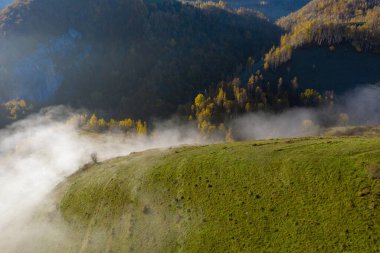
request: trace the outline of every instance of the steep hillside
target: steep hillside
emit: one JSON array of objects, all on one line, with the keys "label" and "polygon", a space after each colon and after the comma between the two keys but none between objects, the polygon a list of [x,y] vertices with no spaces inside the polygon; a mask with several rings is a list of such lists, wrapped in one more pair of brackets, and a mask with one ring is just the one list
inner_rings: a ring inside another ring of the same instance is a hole
[{"label": "steep hillside", "polygon": [[27,242],[19,242],[19,252],[228,252],[336,252],[340,251],[361,252],[379,252],[380,228],[380,143],[378,138],[305,138],[301,139],[275,140],[214,145],[198,147],[183,147],[164,151],[154,150],[122,157],[84,168],[59,185],[55,193],[56,200],[48,214],[36,216],[36,220],[44,220],[51,224],[63,219],[60,229],[62,239],[58,242],[46,235],[42,243],[29,237]]},{"label": "steep hillside", "polygon": [[[261,12],[271,20],[276,20],[282,17],[287,15],[292,12],[296,11],[302,7],[311,0],[269,0],[265,1],[259,0],[226,0],[222,2],[226,2],[229,6],[236,8],[244,7],[253,9]],[[220,2],[217,0],[212,0],[215,2]],[[201,1],[199,0],[193,0],[196,1]],[[207,0],[202,1],[207,2]]]},{"label": "steep hillside", "polygon": [[279,77],[283,78],[284,85],[290,88],[295,77],[298,81],[298,89],[303,90],[303,89],[312,88],[317,90],[323,94],[326,91],[333,91],[337,94],[342,94],[354,88],[371,84],[377,84],[380,80],[380,54],[376,54],[369,52],[365,52],[359,53],[349,45],[345,44],[336,46],[333,51],[327,47],[314,46],[299,48],[293,51],[291,60],[281,65],[275,69],[269,69],[263,73],[274,86],[278,83]]},{"label": "steep hillside", "polygon": [[[239,111],[256,111],[261,108],[267,109],[282,110],[290,106],[313,105],[321,104],[317,101],[327,100],[328,105],[334,100],[335,94],[340,95],[356,87],[371,84],[377,84],[380,80],[380,18],[380,0],[361,0],[357,1],[345,0],[333,1],[329,0],[319,1],[311,1],[311,2],[297,12],[291,14],[287,17],[280,19],[277,23],[287,31],[281,38],[279,46],[275,46],[266,54],[264,59],[249,66],[241,74],[238,83],[243,85],[239,90],[234,88],[237,85],[222,84],[218,87],[227,90],[234,87],[232,96],[227,91],[227,99],[235,103],[241,103]],[[316,89],[312,93],[316,101],[309,103],[302,98],[305,89]],[[217,97],[218,91],[211,91],[211,97]],[[248,98],[253,97],[253,102]],[[232,106],[224,106],[228,109]]]},{"label": "steep hillside", "polygon": [[116,115],[143,117],[166,115],[174,112],[179,104],[186,103],[199,91],[235,72],[237,65],[245,63],[249,56],[259,57],[278,39],[279,29],[252,11],[237,11],[219,8],[199,8],[172,0],[159,1],[121,0],[85,0],[81,1],[71,0],[66,1],[52,0],[17,0],[0,13],[0,48],[2,52],[0,59],[0,92],[2,101],[17,98],[21,98],[45,104],[60,103],[112,112]]},{"label": "steep hillside", "polygon": [[325,0],[323,1],[312,1],[300,10],[276,22],[289,32],[282,36],[280,45],[274,48],[266,55],[264,67],[268,72],[269,80],[276,83],[279,77],[283,78],[285,83],[290,84],[292,79],[297,78],[301,88],[313,88],[323,92],[327,90],[332,90],[338,93],[344,92],[354,87],[365,84],[380,82],[380,0],[343,0],[337,1]]},{"label": "steep hillside", "polygon": [[318,1],[312,1],[304,7],[286,17],[281,18],[277,23],[283,27],[289,30],[300,24],[311,21],[318,21],[326,23],[328,22],[337,23],[345,23],[347,24],[352,23],[371,22],[369,21],[375,17],[369,17],[375,15],[375,14],[373,9],[379,6],[380,2],[379,0],[340,0],[336,1],[328,0],[322,0]]},{"label": "steep hillside", "polygon": [[238,0],[236,1],[228,1],[232,6],[236,6],[241,5],[250,8],[256,9],[263,13],[272,20],[276,20],[281,17],[285,16],[292,12],[296,11],[302,7],[311,0],[269,0],[265,1],[255,0]]},{"label": "steep hillside", "polygon": [[367,1],[363,0],[355,1],[346,0],[332,1],[328,0],[320,1],[312,1],[300,10],[276,22],[287,32],[280,38],[280,44],[274,47],[259,61],[250,59],[244,69],[233,78],[221,81],[217,86],[205,92],[201,92],[194,98],[192,106],[187,111],[189,118],[197,121],[200,130],[208,133],[218,131],[218,128],[225,129],[229,122],[242,114],[265,111],[281,112],[290,108],[305,107],[320,107],[329,108],[327,115],[337,107],[339,98],[353,89],[366,87],[380,82],[380,56],[379,51],[380,31],[379,14],[380,8],[379,1]]},{"label": "steep hillside", "polygon": [[279,25],[291,32],[282,36],[280,46],[271,50],[266,56],[265,61],[269,66],[276,67],[291,59],[292,54],[292,50],[305,46],[316,45],[324,45],[331,46],[343,43],[350,43],[358,52],[367,51],[378,53],[380,52],[380,0],[322,0],[324,1],[317,0],[312,1],[300,10],[278,21]]}]

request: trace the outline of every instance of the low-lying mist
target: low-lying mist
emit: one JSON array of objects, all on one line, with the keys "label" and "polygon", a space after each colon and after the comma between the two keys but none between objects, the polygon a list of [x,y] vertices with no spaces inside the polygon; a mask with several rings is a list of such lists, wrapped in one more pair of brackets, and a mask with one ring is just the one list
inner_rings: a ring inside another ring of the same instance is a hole
[{"label": "low-lying mist", "polygon": [[318,109],[310,108],[301,108],[291,109],[279,114],[267,113],[263,112],[259,113],[254,113],[243,116],[235,120],[230,124],[235,138],[240,140],[253,139],[260,139],[283,138],[322,135],[325,128],[340,126],[371,125],[375,125],[380,124],[380,88],[377,84],[368,86],[357,88],[337,98],[333,106],[326,106]]},{"label": "low-lying mist", "polygon": [[[47,108],[37,114],[15,123],[7,128],[0,131],[0,229],[2,233],[0,240],[0,247],[3,252],[14,252],[20,243],[34,237],[39,232],[44,237],[47,233],[57,240],[65,240],[60,236],[59,229],[39,224],[30,227],[29,219],[36,207],[54,188],[58,184],[85,164],[91,162],[91,154],[97,153],[99,160],[103,160],[153,148],[166,148],[174,146],[189,144],[201,144],[212,141],[206,139],[193,127],[186,125],[179,125],[173,121],[157,124],[154,131],[148,136],[128,136],[113,133],[93,134],[81,130],[74,124],[68,124],[67,119],[75,113],[64,107]],[[343,124],[380,124],[380,89],[377,85],[355,90],[339,98],[333,107],[326,107],[319,109],[292,109],[279,114],[261,113],[254,113],[239,118],[230,123],[235,139],[261,139],[320,135],[323,127],[327,125],[331,126]],[[20,234],[21,229],[24,233]]]},{"label": "low-lying mist", "polygon": [[[0,230],[2,234],[0,241],[0,248],[12,253],[20,240],[27,241],[28,233],[35,234],[43,225],[30,228],[25,228],[36,206],[53,190],[56,185],[85,164],[91,161],[91,155],[96,153],[99,160],[103,160],[153,148],[166,148],[186,144],[199,144],[205,141],[194,130],[186,126],[175,126],[171,123],[158,124],[155,131],[149,137],[135,136],[126,137],[120,134],[104,134],[98,135],[82,132],[73,124],[69,124],[65,121],[72,113],[64,107],[48,108],[37,114],[17,122],[0,132]],[[29,231],[22,234],[21,239],[21,231]],[[48,227],[44,227],[45,232]]]}]

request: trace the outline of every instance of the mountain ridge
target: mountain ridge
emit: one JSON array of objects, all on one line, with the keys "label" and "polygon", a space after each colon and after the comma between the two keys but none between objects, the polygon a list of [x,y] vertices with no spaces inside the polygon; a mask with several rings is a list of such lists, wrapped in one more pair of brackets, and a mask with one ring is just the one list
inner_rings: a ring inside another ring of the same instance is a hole
[{"label": "mountain ridge", "polygon": [[51,40],[57,40],[71,31],[76,31],[82,35],[74,39],[72,52],[84,56],[77,68],[78,56],[71,56],[62,51],[50,52],[42,57],[40,67],[45,73],[57,73],[51,77],[41,74],[37,76],[27,75],[21,78],[32,80],[29,85],[31,91],[40,89],[40,83],[63,82],[56,89],[56,96],[44,98],[41,102],[46,104],[59,103],[109,112],[117,116],[122,114],[134,117],[147,117],[174,114],[178,105],[188,102],[197,91],[206,89],[211,83],[216,82],[233,73],[238,65],[244,63],[249,56],[259,57],[277,40],[280,29],[249,10],[241,12],[216,8],[198,8],[172,0],[158,1],[120,0],[104,1],[76,1],[18,0],[0,13],[0,28],[1,34],[0,47],[5,53],[0,59],[0,70],[3,74],[0,80],[0,89],[5,101],[7,92],[13,95],[9,99],[16,98],[19,72],[14,71],[14,64],[35,54],[40,46],[48,47]]}]

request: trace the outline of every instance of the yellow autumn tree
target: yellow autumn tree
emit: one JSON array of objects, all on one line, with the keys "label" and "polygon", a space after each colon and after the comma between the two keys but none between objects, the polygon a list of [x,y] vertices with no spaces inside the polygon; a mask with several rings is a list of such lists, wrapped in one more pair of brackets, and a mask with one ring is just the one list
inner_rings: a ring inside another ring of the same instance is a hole
[{"label": "yellow autumn tree", "polygon": [[223,88],[219,88],[219,90],[218,94],[216,98],[216,103],[219,107],[220,106],[222,105],[224,100],[226,97],[226,95],[224,91],[223,92]]},{"label": "yellow autumn tree", "polygon": [[95,130],[97,126],[97,118],[95,114],[92,114],[88,123],[89,128],[93,130]]},{"label": "yellow autumn tree", "polygon": [[18,101],[18,104],[19,108],[23,109],[26,108],[27,105],[25,100],[22,99]]},{"label": "yellow autumn tree", "polygon": [[102,118],[98,120],[97,125],[98,130],[102,131],[106,130],[107,126],[107,122]]},{"label": "yellow autumn tree", "polygon": [[198,94],[195,99],[194,102],[195,106],[197,111],[202,109],[204,107],[205,103],[205,98],[203,94]]},{"label": "yellow autumn tree", "polygon": [[110,119],[110,120],[107,125],[108,125],[108,127],[111,131],[117,129],[118,125],[118,122],[114,119]]},{"label": "yellow autumn tree", "polygon": [[134,121],[132,119],[129,118],[119,121],[119,126],[121,130],[126,131],[130,130],[133,126],[134,125]]},{"label": "yellow autumn tree", "polygon": [[136,133],[140,135],[146,135],[147,133],[147,123],[145,122],[140,121],[142,120],[138,120],[136,123]]}]

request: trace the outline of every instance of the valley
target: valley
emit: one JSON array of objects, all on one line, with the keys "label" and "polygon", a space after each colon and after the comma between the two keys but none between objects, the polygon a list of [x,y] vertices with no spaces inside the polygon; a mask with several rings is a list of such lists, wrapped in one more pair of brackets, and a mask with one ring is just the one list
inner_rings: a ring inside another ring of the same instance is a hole
[{"label": "valley", "polygon": [[0,253],[176,252],[380,252],[380,0],[229,0],[223,1],[177,0],[0,0],[0,209]]}]

